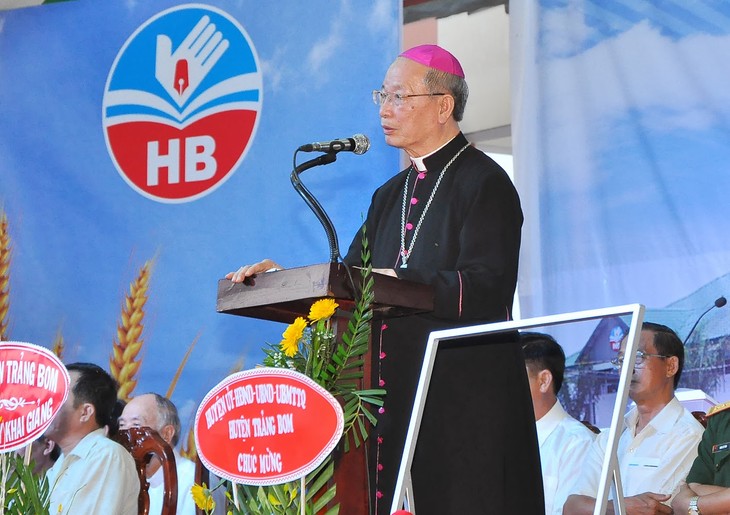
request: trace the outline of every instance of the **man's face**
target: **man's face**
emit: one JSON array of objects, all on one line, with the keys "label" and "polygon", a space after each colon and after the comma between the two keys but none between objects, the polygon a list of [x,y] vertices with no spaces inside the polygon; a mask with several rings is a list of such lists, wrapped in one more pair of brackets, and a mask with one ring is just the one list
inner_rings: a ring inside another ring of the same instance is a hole
[{"label": "man's face", "polygon": [[[402,105],[396,105],[392,98],[383,103],[380,107],[380,113],[381,123],[387,144],[407,151],[411,156],[418,157],[435,150],[433,140],[439,124],[439,105],[443,98],[442,96],[422,96],[402,99]],[[413,95],[430,93],[423,82],[424,77],[428,68],[420,64],[405,58],[398,58],[390,67],[386,75],[381,90],[387,94]]]},{"label": "man's face", "polygon": [[153,396],[149,395],[141,395],[132,399],[124,408],[122,414],[119,419],[119,425],[120,429],[128,429],[131,427],[141,427],[146,426],[158,431],[162,428],[158,427],[159,423],[156,403]]},{"label": "man's face", "polygon": [[[668,375],[669,367],[669,358],[655,356],[659,354],[654,344],[654,332],[647,330],[642,330],[640,335],[639,350],[644,352],[646,355],[641,363],[635,366],[630,385],[629,394],[632,400],[638,404],[645,400],[650,399],[655,395],[665,392],[668,381],[673,383],[673,375]],[[625,341],[622,345],[622,353],[625,347]]]},{"label": "man's face", "polygon": [[73,421],[79,419],[75,415],[77,410],[74,407],[75,402],[74,389],[79,377],[78,372],[72,370],[69,373],[70,380],[68,397],[66,401],[60,409],[46,431],[44,436],[56,442],[60,442],[72,429]]},{"label": "man's face", "polygon": [[[145,394],[133,398],[124,408],[122,414],[119,418],[119,429],[124,430],[133,427],[149,427],[160,433],[163,429],[160,425],[157,405],[154,396]],[[161,466],[158,457],[153,457],[147,465],[146,470],[147,477],[151,477],[157,470]],[[170,437],[161,433],[162,438],[170,444]]]}]

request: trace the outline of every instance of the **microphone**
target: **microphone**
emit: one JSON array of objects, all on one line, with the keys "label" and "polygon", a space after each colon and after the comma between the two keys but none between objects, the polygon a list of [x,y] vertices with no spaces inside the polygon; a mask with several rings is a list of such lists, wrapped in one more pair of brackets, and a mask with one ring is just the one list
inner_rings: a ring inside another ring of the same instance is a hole
[{"label": "microphone", "polygon": [[683,343],[685,346],[701,319],[710,311],[714,308],[721,308],[727,304],[727,300],[723,295],[715,300],[712,306],[711,306],[700,315],[693,325]]},{"label": "microphone", "polygon": [[339,139],[328,141],[311,143],[303,145],[298,148],[299,151],[308,152],[318,151],[323,152],[331,152],[350,151],[360,155],[365,153],[370,147],[370,142],[367,136],[360,134],[356,134],[350,138]]}]

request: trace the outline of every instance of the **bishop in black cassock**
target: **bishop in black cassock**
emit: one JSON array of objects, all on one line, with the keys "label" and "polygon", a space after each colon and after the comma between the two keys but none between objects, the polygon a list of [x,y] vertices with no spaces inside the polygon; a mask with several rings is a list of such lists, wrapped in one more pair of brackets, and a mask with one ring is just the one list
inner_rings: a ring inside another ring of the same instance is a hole
[{"label": "bishop in black cassock", "polygon": [[[436,330],[510,320],[516,280],[523,217],[517,192],[507,174],[491,158],[469,144],[453,119],[454,135],[441,146],[419,156],[407,139],[408,121],[398,122],[416,108],[407,101],[430,101],[422,91],[412,92],[430,69],[444,72],[444,51],[459,66],[446,72],[460,74],[459,62],[439,46],[427,45],[405,52],[390,68],[382,90],[376,93],[387,143],[407,150],[413,164],[389,180],[374,193],[365,223],[374,269],[392,270],[398,277],[434,286],[434,312],[388,320],[372,332],[373,384],[387,389],[386,401],[370,439],[369,456],[372,512],[389,514],[428,335]],[[511,333],[443,341],[438,350],[412,468],[415,506],[418,514],[543,514],[542,486],[534,419],[522,351]],[[362,236],[356,235],[344,260],[348,265],[360,266]]]}]

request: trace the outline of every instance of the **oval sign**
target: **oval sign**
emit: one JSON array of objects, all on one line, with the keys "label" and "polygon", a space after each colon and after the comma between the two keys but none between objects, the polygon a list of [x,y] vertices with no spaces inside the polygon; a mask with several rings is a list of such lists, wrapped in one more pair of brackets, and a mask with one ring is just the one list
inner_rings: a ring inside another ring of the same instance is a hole
[{"label": "oval sign", "polygon": [[23,447],[42,435],[67,399],[70,380],[67,370],[58,358],[48,349],[30,343],[12,342],[0,342],[0,451],[9,451]]},{"label": "oval sign", "polygon": [[333,396],[307,376],[291,370],[274,368],[258,368],[233,374],[221,382],[208,393],[197,410],[194,428],[195,440],[199,456],[209,470],[220,477],[239,483],[259,486],[283,483],[301,478],[316,468],[332,451],[340,439],[344,428],[344,418],[341,406]]}]

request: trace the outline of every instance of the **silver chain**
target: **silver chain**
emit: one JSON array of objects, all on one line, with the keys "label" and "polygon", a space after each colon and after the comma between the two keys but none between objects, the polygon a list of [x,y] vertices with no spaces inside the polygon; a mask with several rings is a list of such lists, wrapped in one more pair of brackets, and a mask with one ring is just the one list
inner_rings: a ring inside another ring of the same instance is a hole
[{"label": "silver chain", "polygon": [[400,252],[402,264],[400,268],[407,268],[407,261],[409,259],[422,224],[429,209],[441,182],[447,170],[463,151],[472,144],[468,143],[460,149],[444,167],[440,173],[429,198],[419,219],[416,226],[408,249],[405,248],[406,234],[406,215],[408,199],[408,188],[410,180],[410,175],[414,168],[411,166],[407,175],[404,190],[402,206],[401,227],[401,247]]}]

